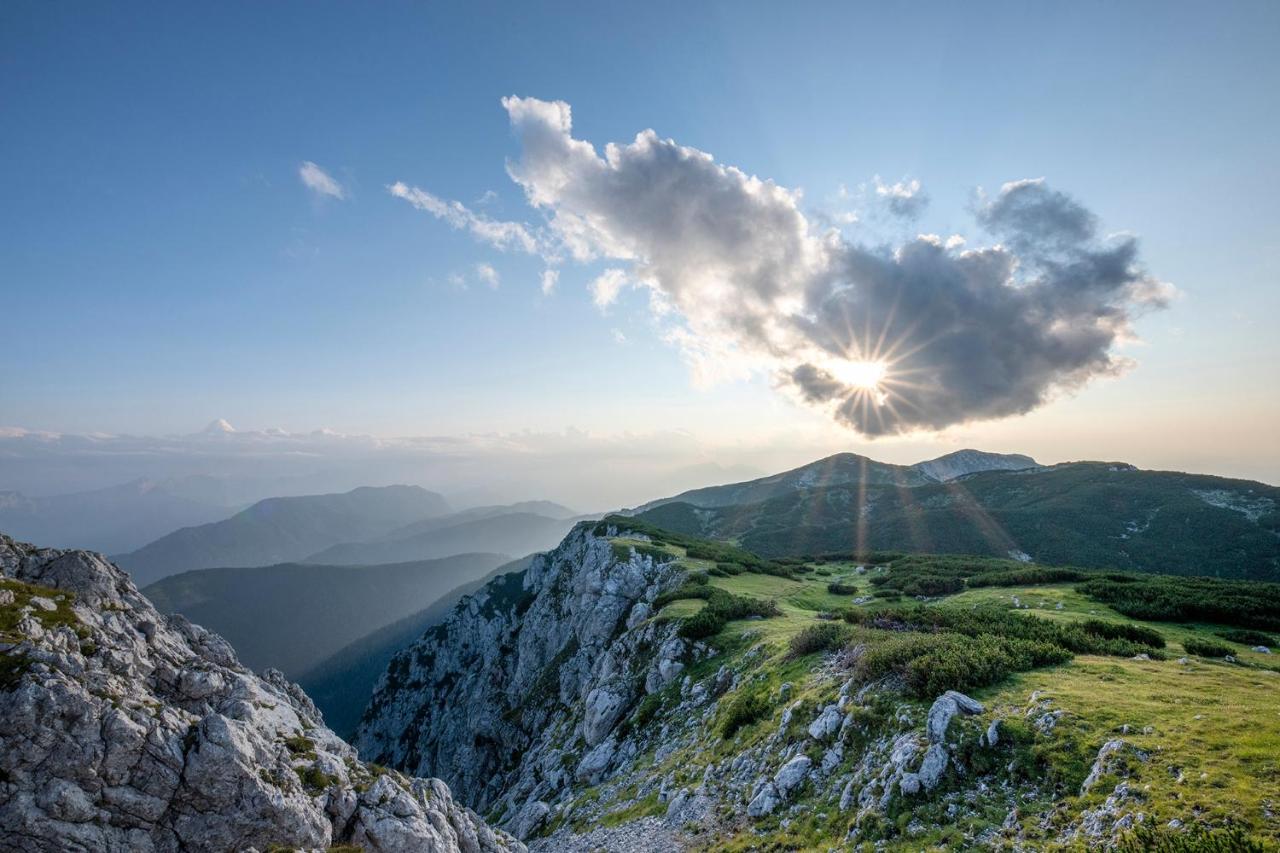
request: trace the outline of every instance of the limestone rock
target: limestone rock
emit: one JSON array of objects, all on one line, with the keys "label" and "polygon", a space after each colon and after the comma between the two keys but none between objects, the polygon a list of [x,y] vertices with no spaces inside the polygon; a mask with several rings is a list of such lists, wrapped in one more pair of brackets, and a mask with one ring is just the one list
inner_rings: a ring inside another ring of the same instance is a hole
[{"label": "limestone rock", "polygon": [[812,761],[808,756],[798,755],[790,760],[779,769],[775,775],[773,781],[780,793],[785,796],[802,784],[807,776],[812,765]]},{"label": "limestone rock", "polygon": [[129,851],[234,850],[279,846],[322,849],[334,844],[355,844],[374,851],[491,851],[523,849],[513,838],[490,829],[471,811],[455,803],[448,787],[438,780],[414,779],[364,766],[353,749],[325,727],[312,702],[278,673],[253,674],[240,665],[227,642],[182,618],[161,616],[119,568],[93,552],[32,548],[0,534],[0,589],[9,578],[49,589],[46,594],[11,593],[0,606],[27,608],[25,638],[1,654],[23,663],[0,694],[0,839],[27,839],[22,849]]}]

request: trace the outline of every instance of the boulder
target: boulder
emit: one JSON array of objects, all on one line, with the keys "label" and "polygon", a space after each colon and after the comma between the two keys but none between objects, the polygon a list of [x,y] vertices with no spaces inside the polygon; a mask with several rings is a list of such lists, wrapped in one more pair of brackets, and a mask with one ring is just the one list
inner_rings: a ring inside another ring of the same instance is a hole
[{"label": "boulder", "polygon": [[782,801],[779,791],[772,782],[766,782],[748,805],[747,812],[750,817],[757,818],[769,815],[778,808]]},{"label": "boulder", "polygon": [[785,796],[800,786],[806,778],[812,766],[812,761],[807,755],[798,755],[784,764],[775,774],[773,782],[779,792]]},{"label": "boulder", "polygon": [[828,705],[808,727],[808,734],[817,741],[828,741],[840,728],[843,721],[843,715],[838,705]]}]

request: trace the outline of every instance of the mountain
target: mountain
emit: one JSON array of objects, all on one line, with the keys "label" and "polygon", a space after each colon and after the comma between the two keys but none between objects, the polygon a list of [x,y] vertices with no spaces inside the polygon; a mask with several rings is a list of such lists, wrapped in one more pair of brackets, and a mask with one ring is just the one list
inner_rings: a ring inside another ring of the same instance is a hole
[{"label": "mountain", "polygon": [[847,486],[862,484],[907,487],[947,481],[975,472],[989,470],[1013,470],[1037,467],[1032,457],[1018,454],[999,454],[967,449],[908,466],[879,462],[854,453],[840,453],[782,473],[739,483],[695,489],[644,504],[633,511],[639,513],[670,503],[685,503],[700,507],[718,507],[755,503],[792,494],[798,490]]},{"label": "mountain", "polygon": [[555,502],[543,500],[532,500],[503,505],[494,505],[474,507],[440,516],[422,519],[392,531],[382,538],[389,540],[403,539],[419,534],[466,522],[519,513],[536,515],[552,519],[565,520],[582,517],[576,511]]},{"label": "mountain", "polygon": [[530,559],[525,558],[501,566],[479,579],[455,588],[424,609],[370,633],[348,645],[298,676],[297,680],[320,709],[328,725],[345,738],[353,733],[378,679],[395,653],[410,645],[429,629],[444,620],[462,598],[478,590],[495,575],[523,571]]},{"label": "mountain", "polygon": [[354,566],[307,565],[292,563],[258,567],[202,569],[169,576],[142,590],[161,612],[178,613],[215,631],[231,642],[247,665],[255,669],[278,668],[292,679],[360,637],[427,607],[456,588],[484,577],[510,558],[496,554],[460,554],[441,559],[384,565]]},{"label": "mountain", "polygon": [[448,505],[440,495],[415,486],[391,486],[379,488],[361,487],[345,493],[265,499],[223,521],[179,529],[117,559],[141,586],[175,573],[203,568],[234,566],[258,566],[300,560],[326,547],[342,542],[373,538],[414,521],[448,512]]},{"label": "mountain", "polygon": [[912,467],[878,462],[854,453],[840,453],[786,472],[745,482],[690,490],[669,498],[652,501],[635,509],[639,513],[669,503],[685,503],[700,507],[718,507],[754,503],[791,494],[798,490],[820,487],[845,486],[860,483],[911,486],[933,482],[932,478]]},{"label": "mountain", "polygon": [[523,573],[503,575],[460,603],[449,618],[390,659],[355,737],[362,756],[408,773],[439,774],[463,800],[543,853],[566,850],[973,850],[984,849],[1263,850],[1280,840],[1269,798],[1280,733],[1273,697],[1280,670],[1262,643],[1280,623],[1280,585],[1030,567],[1016,561],[965,557],[897,557],[882,564],[771,562],[731,545],[671,533],[633,518],[616,516],[576,526],[556,550],[535,557]]},{"label": "mountain", "polygon": [[382,540],[346,543],[333,546],[308,556],[306,562],[333,564],[367,564],[426,559],[470,551],[485,550],[517,555],[544,550],[557,544],[574,524],[573,520],[548,517],[528,512],[510,512],[447,524],[437,527],[433,524],[421,524],[412,526],[424,531],[393,539],[394,533]]},{"label": "mountain", "polygon": [[1028,456],[1019,454],[998,454],[970,449],[963,449],[934,459],[914,464],[911,467],[933,480],[940,482],[947,482],[976,472],[996,470],[1023,470],[1037,467],[1035,460]]},{"label": "mountain", "polygon": [[737,505],[696,506],[690,503],[662,503],[639,513],[638,517],[673,531],[733,541],[765,557],[882,551],[1017,556],[1034,562],[1268,580],[1280,580],[1280,489],[1255,482],[1173,472],[1143,471],[1123,463],[1080,462],[1010,471],[984,470],[943,483],[928,481],[913,485],[855,484],[828,479],[815,486],[791,488],[771,498]]},{"label": "mountain", "polygon": [[360,761],[355,751],[327,728],[307,695],[274,670],[258,676],[243,667],[225,640],[185,619],[161,615],[122,571],[94,552],[33,548],[0,534],[0,849],[16,851],[186,851],[353,848],[391,853],[418,850],[494,853],[525,848],[455,802],[447,786],[437,779],[414,779]]},{"label": "mountain", "polygon": [[235,510],[212,494],[199,494],[182,481],[157,482],[148,480],[135,481],[103,489],[45,497],[31,497],[15,491],[0,492],[0,528],[24,540],[65,542],[69,545],[107,551],[121,551],[135,548],[179,527],[202,524],[226,518]]}]

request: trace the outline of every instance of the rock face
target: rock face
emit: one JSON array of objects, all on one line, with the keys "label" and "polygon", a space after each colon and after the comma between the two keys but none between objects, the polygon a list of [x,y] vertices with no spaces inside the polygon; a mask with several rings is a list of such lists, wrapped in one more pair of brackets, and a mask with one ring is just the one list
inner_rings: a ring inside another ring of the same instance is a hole
[{"label": "rock face", "polygon": [[92,552],[32,548],[0,534],[0,753],[0,850],[217,851],[283,846],[310,849],[345,843],[371,850],[484,852],[523,849],[515,840],[486,826],[473,812],[455,803],[447,786],[437,779],[410,779],[360,762],[354,750],[325,727],[316,708],[300,689],[272,670],[258,677],[241,666],[226,641],[180,617],[162,617],[119,568]]},{"label": "rock face", "polygon": [[611,766],[634,756],[636,746],[617,730],[642,697],[675,683],[699,650],[676,635],[676,625],[649,620],[656,595],[678,583],[682,573],[670,559],[613,544],[585,523],[575,527],[556,550],[535,558],[528,569],[505,588],[493,583],[463,602],[447,621],[395,657],[377,687],[355,738],[362,754],[377,762],[445,779],[468,805],[500,814],[500,823],[525,836],[547,815],[539,805],[563,799],[574,782],[592,783],[608,776]]}]

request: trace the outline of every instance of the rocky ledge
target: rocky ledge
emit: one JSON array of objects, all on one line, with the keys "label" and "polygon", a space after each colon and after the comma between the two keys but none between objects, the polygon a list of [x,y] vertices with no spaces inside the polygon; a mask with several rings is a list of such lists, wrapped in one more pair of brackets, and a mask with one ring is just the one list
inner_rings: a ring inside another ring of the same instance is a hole
[{"label": "rocky ledge", "polygon": [[522,851],[524,846],[454,801],[448,786],[437,779],[411,778],[359,760],[355,750],[326,728],[317,709],[299,688],[271,670],[260,677],[243,668],[225,640],[177,616],[161,616],[119,568],[92,552],[35,548],[0,534],[0,851],[230,851],[277,847],[315,849],[343,843],[377,851]]}]

